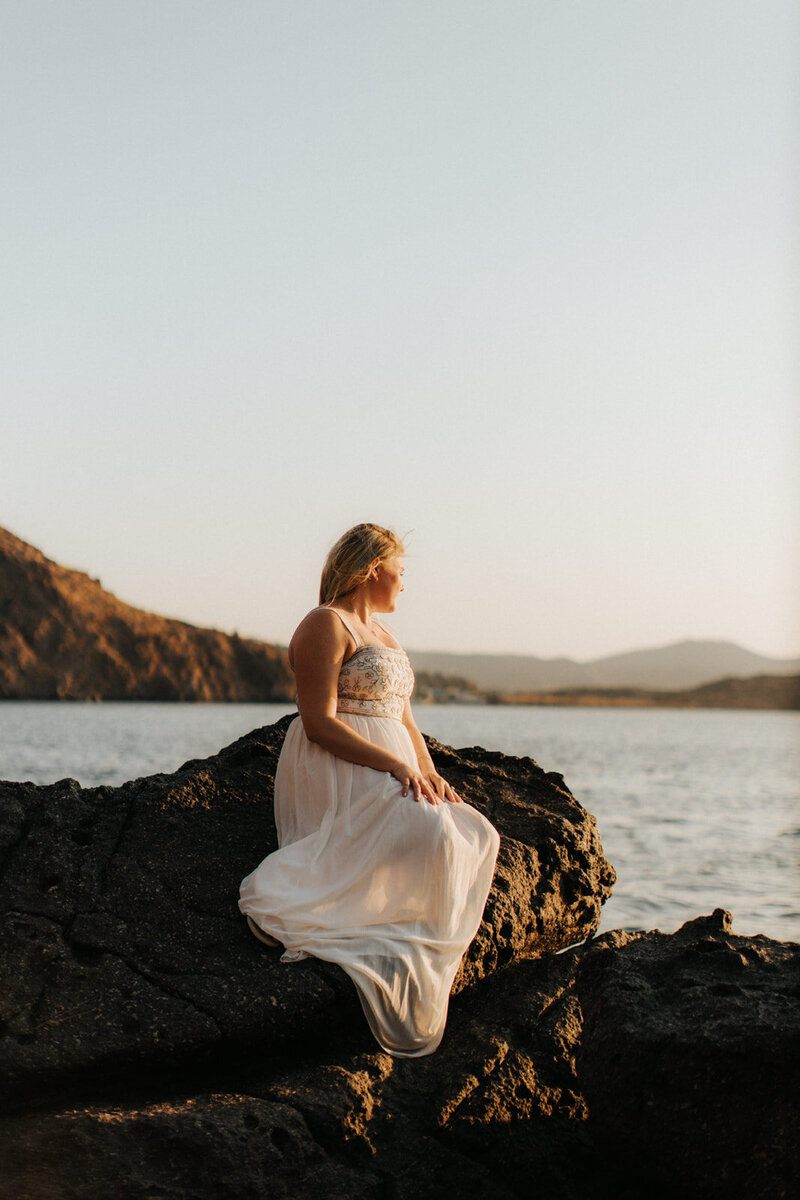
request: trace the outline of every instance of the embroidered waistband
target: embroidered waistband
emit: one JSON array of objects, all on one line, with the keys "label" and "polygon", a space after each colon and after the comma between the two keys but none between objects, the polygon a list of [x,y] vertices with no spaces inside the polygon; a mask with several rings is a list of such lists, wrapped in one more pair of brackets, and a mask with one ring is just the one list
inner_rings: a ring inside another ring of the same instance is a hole
[{"label": "embroidered waistband", "polygon": [[405,702],[399,697],[378,700],[362,699],[351,697],[339,697],[337,704],[337,712],[358,715],[387,717],[401,720]]}]

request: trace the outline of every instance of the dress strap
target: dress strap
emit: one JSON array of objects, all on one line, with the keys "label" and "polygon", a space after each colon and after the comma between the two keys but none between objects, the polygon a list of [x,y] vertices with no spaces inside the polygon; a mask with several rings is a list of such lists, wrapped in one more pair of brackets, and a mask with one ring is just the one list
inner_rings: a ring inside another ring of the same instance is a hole
[{"label": "dress strap", "polygon": [[363,639],[356,631],[351,624],[346,618],[340,610],[329,606],[322,606],[327,608],[338,616],[345,628],[356,643],[357,648],[360,648],[366,644]]}]

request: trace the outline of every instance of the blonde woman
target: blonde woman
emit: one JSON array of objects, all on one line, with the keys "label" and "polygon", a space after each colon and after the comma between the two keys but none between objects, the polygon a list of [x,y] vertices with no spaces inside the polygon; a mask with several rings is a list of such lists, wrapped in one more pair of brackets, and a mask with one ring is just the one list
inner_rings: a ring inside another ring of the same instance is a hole
[{"label": "blonde woman", "polygon": [[491,883],[500,839],[495,829],[438,774],[413,717],[410,702],[414,679],[408,658],[388,628],[374,614],[392,613],[403,587],[404,545],[391,531],[369,523],[350,528],[332,547],[321,575],[320,604],[303,619],[290,641],[289,660],[296,678],[299,716],[289,727],[278,764],[275,785],[275,817],[280,847],[242,881],[239,905],[253,933],[269,945],[282,945],[284,963],[311,956],[339,964],[354,982],[372,1033],[385,1051],[404,1057],[433,1053],[443,1036],[450,990],[461,957],[477,931]]}]

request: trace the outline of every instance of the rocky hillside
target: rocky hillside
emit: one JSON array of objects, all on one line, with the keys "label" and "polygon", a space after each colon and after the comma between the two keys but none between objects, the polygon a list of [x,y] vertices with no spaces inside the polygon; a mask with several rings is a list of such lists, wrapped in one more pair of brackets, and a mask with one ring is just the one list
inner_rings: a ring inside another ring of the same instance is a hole
[{"label": "rocky hillside", "polygon": [[60,566],[6,530],[0,529],[0,699],[188,700],[193,701],[281,701],[293,698],[294,688],[284,649],[147,613],[121,602],[86,574]]},{"label": "rocky hillside", "polygon": [[591,939],[614,878],[593,822],[560,777],[534,764],[477,748],[457,752],[431,742],[435,763],[502,833],[497,869],[479,933],[461,965],[443,1044],[429,1059],[392,1059],[373,1043],[350,981],[337,967],[311,959],[288,966],[249,934],[236,908],[238,881],[276,843],[270,800],[286,720],[241,739],[212,758],[117,788],[82,789],[69,779],[47,787],[0,782],[4,982],[0,990],[0,1060],[5,1081],[0,1124],[0,1186],[4,1200],[135,1200],[157,1196],[180,1200],[303,1200],[327,1196],[350,1200],[433,1200],[451,1194],[470,1200],[606,1200],[647,1196],[659,1200],[781,1200],[797,1193],[800,1120],[794,1065],[800,1051],[798,946],[736,935],[723,911],[689,922],[677,934],[613,932]]}]

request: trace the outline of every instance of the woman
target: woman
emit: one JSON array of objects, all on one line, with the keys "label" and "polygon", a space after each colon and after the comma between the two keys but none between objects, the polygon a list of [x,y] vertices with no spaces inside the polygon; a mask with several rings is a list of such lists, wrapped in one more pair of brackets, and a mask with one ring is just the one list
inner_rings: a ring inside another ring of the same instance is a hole
[{"label": "woman", "polygon": [[390,530],[363,523],[346,532],[329,552],[322,574],[319,606],[306,616],[291,639],[288,658],[295,675],[300,719],[290,724],[280,756],[275,780],[275,817],[280,847],[243,880],[239,904],[253,933],[268,944],[285,946],[284,963],[311,956],[339,964],[353,980],[373,1035],[384,1049],[399,1056],[420,1056],[434,1052],[444,1031],[451,985],[463,953],[477,931],[490,885],[500,839],[495,829],[438,774],[413,717],[410,702],[414,679],[408,658],[391,633],[373,614],[393,612],[402,587],[404,545]]}]

